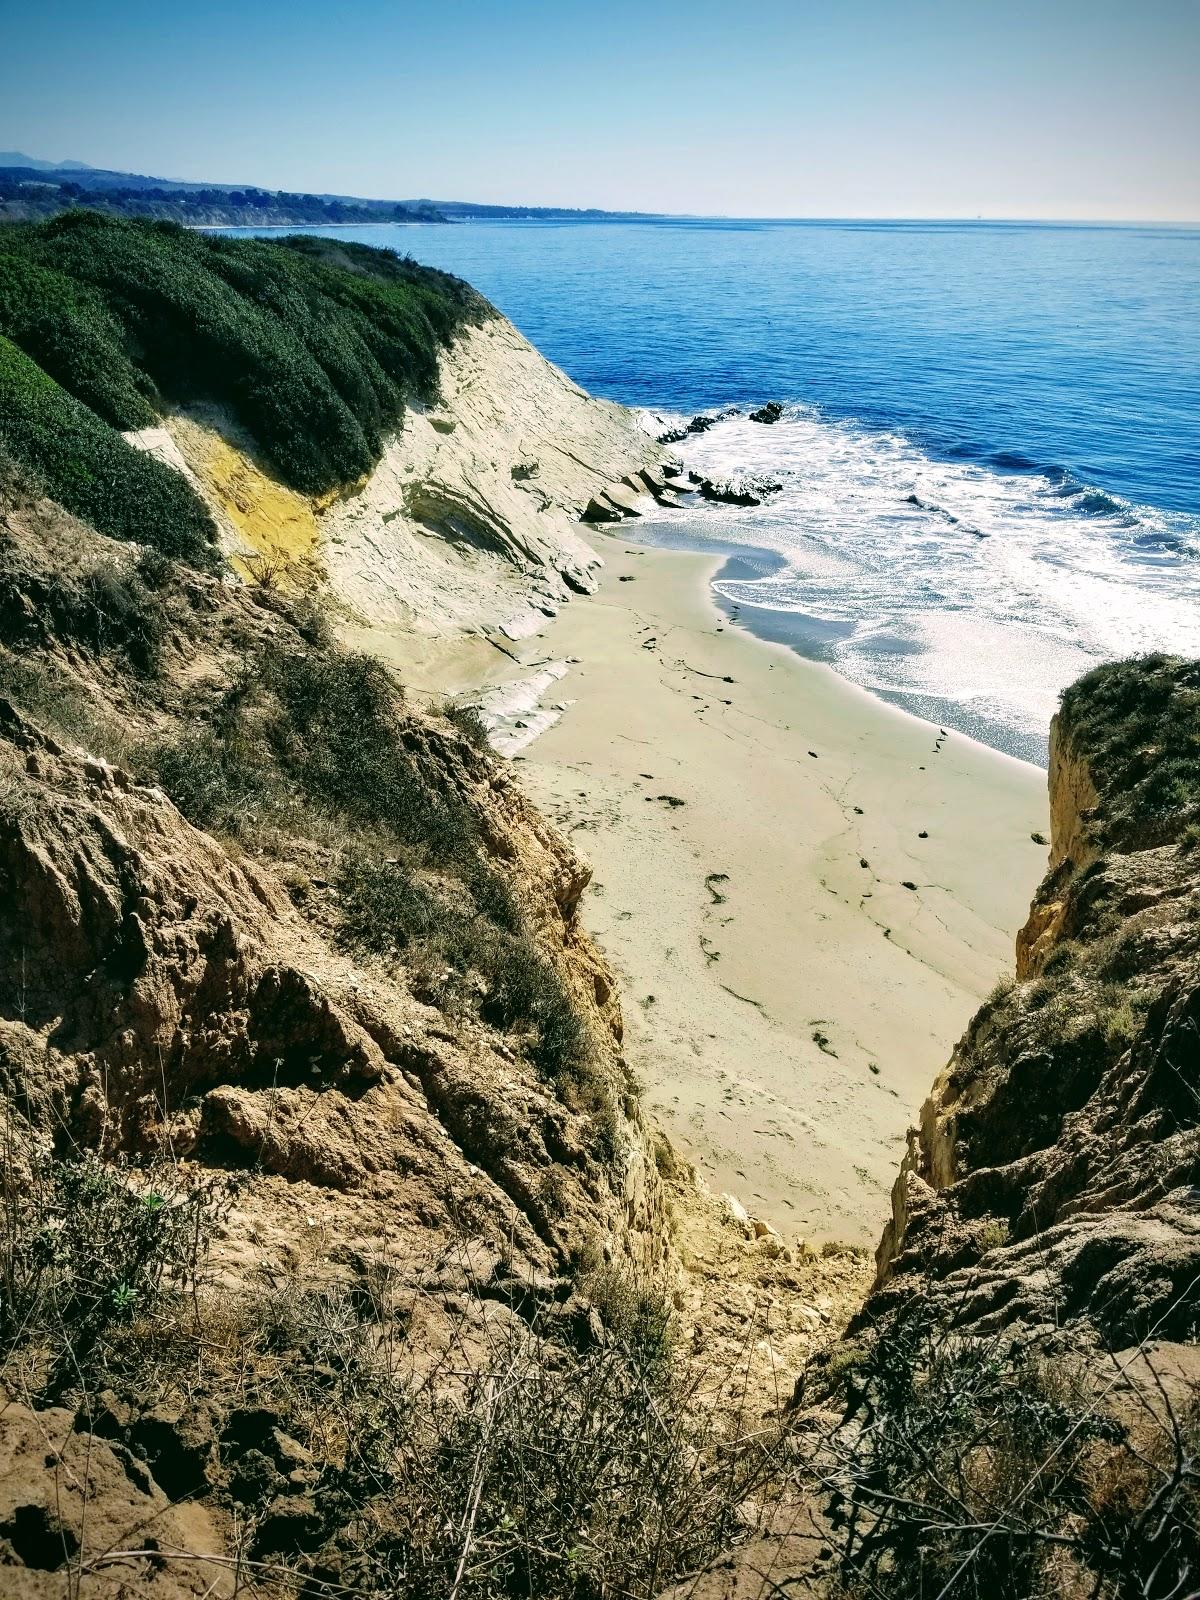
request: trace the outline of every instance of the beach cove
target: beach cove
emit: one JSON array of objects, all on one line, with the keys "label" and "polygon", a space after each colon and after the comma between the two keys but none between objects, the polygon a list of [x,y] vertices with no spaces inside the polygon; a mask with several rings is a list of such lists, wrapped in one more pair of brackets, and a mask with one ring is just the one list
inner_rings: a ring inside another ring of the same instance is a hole
[{"label": "beach cove", "polygon": [[625,1049],[650,1113],[713,1191],[731,1193],[786,1234],[873,1244],[909,1124],[976,1007],[1011,965],[1013,941],[1045,866],[1045,772],[893,708],[790,649],[756,639],[717,610],[710,585],[722,557],[651,548],[588,530],[605,563],[599,593],[573,601],[536,636],[498,648],[482,639],[440,642],[376,628],[350,634],[399,666],[412,690],[434,697],[541,679],[543,700],[564,708],[545,716],[527,709],[525,735],[550,722],[515,755],[523,785],[594,866],[583,919],[618,971],[624,996]]}]

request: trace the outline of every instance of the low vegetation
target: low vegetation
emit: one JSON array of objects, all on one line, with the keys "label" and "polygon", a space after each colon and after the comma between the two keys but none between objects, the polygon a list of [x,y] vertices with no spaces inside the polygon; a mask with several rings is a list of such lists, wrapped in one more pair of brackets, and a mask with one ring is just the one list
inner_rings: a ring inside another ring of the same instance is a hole
[{"label": "low vegetation", "polygon": [[[103,558],[79,563],[73,571],[49,568],[34,572],[19,562],[8,563],[0,554],[0,646],[20,655],[52,641],[111,657],[145,679],[158,674],[171,619],[159,590],[161,555],[147,551],[139,562]],[[38,691],[38,672],[28,659],[19,670],[24,693],[34,693],[40,710],[57,722],[55,696]],[[63,678],[62,670],[47,662],[45,672],[49,682]],[[71,698],[78,686],[69,682],[57,690]]]},{"label": "low vegetation", "polygon": [[[43,397],[63,390],[114,430],[143,429],[170,404],[204,402],[220,405],[251,438],[278,478],[304,493],[323,493],[369,473],[409,400],[435,397],[439,354],[462,325],[490,315],[488,305],[462,281],[382,250],[328,238],[228,239],[162,222],[129,222],[78,209],[41,224],[0,228],[0,330],[45,375],[40,387],[24,368],[8,385],[34,419],[15,434],[14,454],[40,468],[57,498],[75,450],[53,459],[36,419],[52,404],[86,430],[72,407]],[[25,437],[36,433],[40,459]]]},{"label": "low vegetation", "polygon": [[[580,1283],[595,1310],[584,1324],[535,1309],[516,1316],[500,1302],[448,1303],[439,1355],[410,1340],[415,1321],[445,1301],[444,1291],[401,1285],[382,1273],[340,1279],[299,1267],[219,1288],[212,1253],[238,1179],[196,1180],[164,1154],[143,1167],[112,1167],[85,1155],[21,1164],[7,1141],[0,1153],[0,1384],[26,1404],[74,1407],[79,1428],[92,1430],[144,1462],[172,1500],[202,1500],[227,1528],[256,1591],[274,1595],[567,1600],[651,1599],[747,1539],[773,1504],[787,1524],[808,1495],[828,1509],[818,1592],[845,1600],[1029,1600],[1060,1595],[1182,1597],[1200,1566],[1200,1407],[1151,1349],[1095,1366],[1008,1336],[957,1335],[918,1301],[885,1334],[835,1346],[811,1380],[840,1392],[835,1422],[794,1432],[786,1416],[748,1426],[744,1406],[712,1407],[713,1394],[744,1392],[738,1371],[703,1368],[678,1347],[670,1305],[609,1267]],[[71,1539],[60,1560],[77,1580],[96,1556]],[[1128,1385],[1133,1360],[1148,1364]]]},{"label": "low vegetation", "polygon": [[[352,1282],[275,1273],[233,1290],[216,1287],[210,1249],[231,1194],[191,1184],[167,1158],[139,1171],[74,1158],[39,1164],[32,1178],[6,1158],[0,1165],[7,1233],[0,1255],[0,1382],[25,1403],[74,1405],[79,1422],[147,1464],[172,1500],[202,1500],[231,1528],[253,1592],[309,1596],[401,1594],[414,1600],[490,1600],[534,1594],[549,1600],[596,1600],[615,1595],[650,1595],[716,1557],[745,1526],[746,1508],[781,1465],[781,1429],[746,1432],[736,1415],[715,1415],[700,1399],[702,1374],[669,1357],[670,1309],[611,1274],[596,1302],[607,1309],[604,1337],[574,1338],[561,1318],[521,1319],[502,1308],[450,1317],[440,1359],[410,1345],[408,1334],[423,1297],[375,1279]],[[93,1568],[73,1536],[55,1558],[76,1582]]]},{"label": "low vegetation", "polygon": [[522,907],[488,857],[474,811],[459,790],[430,782],[438,763],[425,759],[419,735],[404,717],[402,693],[389,671],[372,657],[317,645],[305,651],[269,650],[256,655],[231,687],[206,707],[203,728],[144,748],[140,758],[193,823],[256,847],[299,835],[319,842],[333,857],[335,937],[358,953],[403,961],[421,997],[447,1011],[476,1011],[487,1023],[521,1037],[530,1059],[546,1079],[592,1113],[601,1145],[611,1145],[614,1121],[611,1097],[596,1061],[594,1042],[563,980],[528,928]]},{"label": "low vegetation", "polygon": [[1062,717],[1072,740],[1088,752],[1089,771],[1103,801],[1102,844],[1154,846],[1178,841],[1200,818],[1200,663],[1158,654],[1101,666],[1079,679],[1063,693]]},{"label": "low vegetation", "polygon": [[114,539],[139,542],[203,568],[216,565],[215,532],[207,511],[178,473],[132,446],[3,334],[4,318],[0,313],[0,449],[36,477],[66,509]]},{"label": "low vegetation", "polygon": [[1121,1384],[1131,1358],[1112,1357],[1098,1369],[1001,1334],[991,1338],[960,1336],[937,1322],[919,1302],[844,1369],[850,1404],[845,1418],[826,1436],[807,1474],[834,1502],[838,1580],[832,1592],[846,1599],[1030,1600],[1041,1596],[1180,1597],[1192,1593],[1200,1564],[1200,1405],[1168,1386],[1150,1354],[1140,1388]]},{"label": "low vegetation", "polygon": [[116,1329],[153,1321],[166,1305],[170,1317],[177,1316],[181,1296],[193,1289],[219,1206],[212,1186],[181,1187],[169,1163],[155,1164],[142,1171],[125,1170],[82,1151],[66,1159],[37,1157],[26,1165],[16,1162],[11,1145],[0,1158],[0,1200],[5,1224],[0,1239],[0,1366],[11,1377],[23,1360],[22,1388],[34,1388],[42,1401],[56,1402],[63,1392],[104,1378]]}]

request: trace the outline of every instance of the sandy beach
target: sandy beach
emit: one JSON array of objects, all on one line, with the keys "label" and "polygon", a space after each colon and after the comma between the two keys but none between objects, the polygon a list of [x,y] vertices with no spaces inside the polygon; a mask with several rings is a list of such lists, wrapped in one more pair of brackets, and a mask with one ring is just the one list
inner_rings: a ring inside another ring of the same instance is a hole
[{"label": "sandy beach", "polygon": [[647,1108],[714,1190],[731,1192],[790,1236],[875,1242],[908,1125],[979,1001],[1012,965],[1014,937],[1046,862],[1031,834],[1046,828],[1045,773],[894,709],[788,649],[762,642],[718,613],[708,584],[720,558],[645,548],[604,534],[591,540],[607,561],[600,593],[573,602],[537,636],[498,650],[480,640],[445,648],[371,631],[370,646],[397,659],[413,689],[434,692],[531,676],[544,663],[567,667],[543,696],[563,713],[515,758],[529,792],[595,866],[584,917],[622,977],[628,1057],[643,1086]]}]

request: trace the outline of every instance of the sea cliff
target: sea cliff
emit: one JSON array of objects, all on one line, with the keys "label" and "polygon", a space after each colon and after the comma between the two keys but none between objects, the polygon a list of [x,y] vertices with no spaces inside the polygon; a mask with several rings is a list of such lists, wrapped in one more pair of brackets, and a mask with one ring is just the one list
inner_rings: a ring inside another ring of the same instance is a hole
[{"label": "sea cliff", "polygon": [[[727,629],[705,595],[705,564],[583,532],[586,511],[622,522],[659,486],[657,449],[631,413],[581,393],[463,284],[355,247],[223,244],[100,220],[30,230],[0,263],[0,1031],[0,1200],[0,1572],[21,1595],[477,1596],[734,1595],[1183,1595],[1196,1568],[1198,1165],[1197,667],[1161,657],[1099,669],[1068,691],[1053,732],[1048,815],[1025,768],[874,703],[811,665]],[[489,696],[518,667],[578,667],[578,698],[518,765],[497,754]],[[903,1119],[980,998],[909,1139],[872,1283],[863,1251],[833,1229],[882,1215]],[[1049,866],[1017,941],[1017,975],[996,982],[1045,843]],[[726,1160],[704,1144],[720,1120],[740,1130]],[[783,1151],[752,1167],[748,1130]],[[572,839],[593,838],[600,882]]]}]

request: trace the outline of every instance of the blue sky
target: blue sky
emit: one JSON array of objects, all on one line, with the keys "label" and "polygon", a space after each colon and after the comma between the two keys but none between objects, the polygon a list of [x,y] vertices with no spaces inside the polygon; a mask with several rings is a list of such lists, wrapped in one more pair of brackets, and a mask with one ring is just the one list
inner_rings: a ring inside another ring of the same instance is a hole
[{"label": "blue sky", "polygon": [[187,4],[0,0],[0,148],[170,176],[390,197],[416,196],[738,215],[1003,217],[1200,220],[1200,0],[618,0],[458,0],[352,0]]}]

